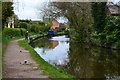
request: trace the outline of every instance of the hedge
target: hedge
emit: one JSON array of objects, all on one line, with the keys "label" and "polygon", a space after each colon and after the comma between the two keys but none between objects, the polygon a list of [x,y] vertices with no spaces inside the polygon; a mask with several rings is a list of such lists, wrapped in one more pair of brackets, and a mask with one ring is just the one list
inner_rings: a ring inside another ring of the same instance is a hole
[{"label": "hedge", "polygon": [[24,22],[20,22],[19,25],[22,29],[23,28],[27,29],[28,27],[28,23]]},{"label": "hedge", "polygon": [[49,31],[50,27],[46,26],[33,23],[31,24],[29,24],[31,25],[27,27],[29,28],[27,28],[29,32],[41,33],[39,32],[43,31],[41,32],[45,32]]},{"label": "hedge", "polygon": [[21,28],[6,28],[8,27],[4,28],[3,32],[3,36],[11,37],[22,36],[23,36],[26,31],[27,30],[23,28],[19,29]]}]

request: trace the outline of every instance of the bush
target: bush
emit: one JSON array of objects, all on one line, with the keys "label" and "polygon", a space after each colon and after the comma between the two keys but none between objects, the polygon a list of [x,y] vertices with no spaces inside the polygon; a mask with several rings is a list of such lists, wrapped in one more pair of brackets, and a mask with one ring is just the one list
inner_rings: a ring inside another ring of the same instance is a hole
[{"label": "bush", "polygon": [[21,28],[6,28],[8,27],[4,28],[3,32],[3,36],[12,37],[20,36],[24,35],[24,34],[26,31],[27,30],[23,28],[19,29]]},{"label": "bush", "polygon": [[34,24],[30,24],[28,27],[28,31],[30,32],[34,32],[35,33],[36,32],[35,29],[36,26]]},{"label": "bush", "polygon": [[96,33],[92,32],[92,39],[93,37],[92,41],[95,42],[96,42],[97,45],[97,41],[95,40],[100,39],[100,44],[101,44],[107,47],[113,47],[113,46],[117,48],[120,46],[118,46],[120,43],[119,41],[120,37],[120,25],[119,21],[120,23],[120,18],[116,16],[107,16],[106,20],[107,22],[103,32],[101,33]]},{"label": "bush", "polygon": [[39,25],[45,25],[45,23],[43,22],[39,22]]},{"label": "bush", "polygon": [[115,16],[107,16],[106,20],[107,18],[107,23],[105,27],[104,32],[108,33],[106,34],[111,34],[111,32],[117,29],[120,30],[120,25],[119,21],[120,23],[120,18]]},{"label": "bush", "polygon": [[19,20],[19,22],[24,22],[29,23],[31,21],[29,20]]},{"label": "bush", "polygon": [[28,23],[24,22],[20,22],[19,24],[20,28],[23,28],[28,29]]},{"label": "bush", "polygon": [[120,25],[119,21],[120,23],[120,18],[116,16],[107,16],[106,20],[107,18],[107,23],[105,27],[104,32],[106,35],[106,44],[108,45],[112,45],[113,44],[117,42],[115,41],[118,41],[120,37]]},{"label": "bush", "polygon": [[119,48],[120,48],[120,40],[116,41],[113,45],[112,43],[112,47],[115,47],[116,49],[116,47]]},{"label": "bush", "polygon": [[40,31],[45,32],[49,31],[50,28],[48,26],[37,24],[33,23],[29,26],[28,27],[28,31],[30,32],[39,33]]},{"label": "bush", "polygon": [[45,32],[49,31],[51,29],[49,28],[51,27],[47,26],[40,25],[39,27],[40,31]]}]

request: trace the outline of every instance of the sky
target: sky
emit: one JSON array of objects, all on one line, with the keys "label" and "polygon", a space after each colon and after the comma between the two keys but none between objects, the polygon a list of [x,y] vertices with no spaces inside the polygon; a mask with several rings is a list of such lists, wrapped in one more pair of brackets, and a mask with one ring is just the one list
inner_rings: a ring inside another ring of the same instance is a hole
[{"label": "sky", "polygon": [[40,20],[41,16],[40,18],[38,11],[40,11],[37,9],[40,9],[38,8],[43,9],[44,5],[46,2],[42,2],[42,0],[34,0],[36,1],[32,0],[19,0],[19,3],[18,1],[17,3],[18,0],[15,1],[13,7],[14,5],[14,10],[15,14],[20,18],[18,19],[29,19],[36,20]]},{"label": "sky", "polygon": [[[24,19],[38,20],[42,20],[42,16],[40,16],[39,11],[45,7],[45,5],[49,2],[47,1],[52,1],[50,0],[14,0],[14,4],[13,7],[14,5],[14,10],[15,14],[20,18],[18,19],[22,19],[26,20]],[[109,1],[117,2],[120,0],[111,0]],[[61,17],[61,21],[60,19],[59,22],[64,22],[64,19],[63,21]]]}]

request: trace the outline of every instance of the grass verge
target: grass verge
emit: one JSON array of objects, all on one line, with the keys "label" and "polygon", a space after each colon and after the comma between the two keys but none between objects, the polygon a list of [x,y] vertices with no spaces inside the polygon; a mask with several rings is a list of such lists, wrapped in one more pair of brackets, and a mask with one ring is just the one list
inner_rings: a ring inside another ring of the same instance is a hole
[{"label": "grass verge", "polygon": [[59,69],[59,68],[53,66],[40,57],[37,53],[37,51],[36,53],[33,47],[32,47],[28,44],[29,40],[22,40],[18,42],[20,46],[25,48],[26,50],[30,51],[32,58],[39,64],[41,65],[39,66],[40,68],[41,69],[45,71],[43,73],[47,75],[51,78],[63,78],[66,79],[64,78],[71,79],[75,79],[75,76],[70,75],[66,72],[64,72],[64,71]]}]

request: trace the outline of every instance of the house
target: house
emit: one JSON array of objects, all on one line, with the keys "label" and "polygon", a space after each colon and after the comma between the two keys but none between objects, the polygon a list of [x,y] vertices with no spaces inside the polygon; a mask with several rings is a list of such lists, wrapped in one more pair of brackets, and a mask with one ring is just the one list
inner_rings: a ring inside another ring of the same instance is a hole
[{"label": "house", "polygon": [[120,13],[120,5],[107,5],[107,15],[109,15],[118,16]]},{"label": "house", "polygon": [[58,46],[59,42],[56,40],[54,40],[51,42],[52,44],[51,48],[53,49]]},{"label": "house", "polygon": [[14,14],[10,17],[8,17],[6,25],[8,28],[15,28],[15,24],[18,19],[17,15]]},{"label": "house", "polygon": [[53,30],[58,31],[60,30],[56,28],[60,27],[60,23],[56,20],[52,18],[52,19],[49,20],[52,22],[52,25],[50,29]]},{"label": "house", "polygon": [[[45,25],[50,25],[51,26],[50,29],[54,31],[61,31],[61,27],[62,28],[65,27],[63,28],[68,28],[68,27],[67,23],[59,23],[56,19],[52,18],[45,18],[44,21]],[[53,23],[52,24],[52,25],[49,24]]]},{"label": "house", "polygon": [[30,23],[39,23],[41,21],[37,20],[30,20]]},{"label": "house", "polygon": [[7,23],[7,27],[10,28],[14,28],[14,17],[12,16],[8,18]]}]

